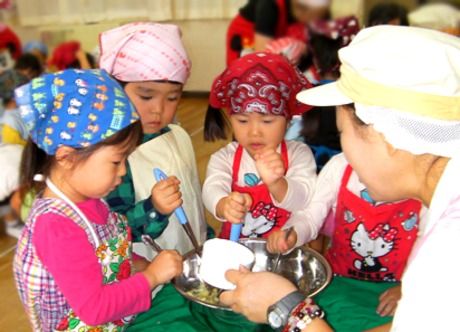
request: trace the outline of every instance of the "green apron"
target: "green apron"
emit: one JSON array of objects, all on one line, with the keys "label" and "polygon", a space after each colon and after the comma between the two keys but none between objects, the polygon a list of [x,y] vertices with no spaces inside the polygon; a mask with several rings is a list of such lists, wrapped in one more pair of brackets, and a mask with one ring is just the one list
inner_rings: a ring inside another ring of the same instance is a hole
[{"label": "green apron", "polygon": [[150,309],[146,312],[138,314],[134,322],[127,328],[126,332],[163,331],[173,331],[188,332],[197,331],[204,332],[208,331],[229,332],[241,332],[245,331],[262,332],[274,332],[269,326],[252,323],[242,316],[233,312],[216,309],[212,309],[199,304],[194,303],[186,299],[176,290],[172,284],[168,284],[155,296]]},{"label": "green apron", "polygon": [[335,276],[329,286],[314,298],[315,302],[324,310],[326,320],[336,332],[359,332],[391,322],[393,318],[392,316],[382,317],[375,313],[379,303],[379,296],[388,289],[400,284],[392,282],[377,282],[363,281],[345,277]]},{"label": "green apron", "polygon": [[180,332],[203,331],[208,331],[207,327],[194,319],[189,309],[189,301],[176,291],[176,290],[171,283],[165,285],[156,295],[152,302],[151,307],[148,311],[138,314],[134,322],[127,328],[126,332],[163,331],[176,331]]}]

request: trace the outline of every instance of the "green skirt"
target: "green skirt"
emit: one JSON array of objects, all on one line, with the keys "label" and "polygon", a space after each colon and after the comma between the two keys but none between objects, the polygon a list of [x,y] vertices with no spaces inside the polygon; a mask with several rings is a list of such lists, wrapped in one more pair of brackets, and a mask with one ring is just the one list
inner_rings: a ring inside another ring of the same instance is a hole
[{"label": "green skirt", "polygon": [[274,332],[269,325],[254,323],[248,320],[243,316],[232,311],[210,308],[194,302],[190,302],[190,309],[193,316],[196,320],[208,328],[204,331],[227,332]]},{"label": "green skirt", "polygon": [[243,316],[230,311],[209,308],[199,304],[190,301],[185,298],[176,290],[172,284],[167,284],[163,288],[155,297],[149,310],[138,315],[133,323],[127,327],[127,332],[161,331],[171,331],[190,332],[195,331],[242,332],[248,331],[255,332],[274,332],[269,326],[250,322]]},{"label": "green skirt", "polygon": [[156,295],[152,302],[151,306],[149,310],[138,315],[133,323],[129,325],[126,331],[132,332],[157,331],[182,331],[186,332],[199,331],[209,331],[206,326],[194,319],[189,309],[189,301],[184,298],[180,293],[178,293],[172,284],[166,284]]},{"label": "green skirt", "polygon": [[399,283],[389,282],[377,282],[364,281],[343,277],[335,276],[329,286],[315,297],[315,302],[324,310],[326,320],[336,332],[359,332],[391,322],[393,317],[390,316],[382,317],[376,313],[379,302],[379,296],[388,289],[397,286]]}]

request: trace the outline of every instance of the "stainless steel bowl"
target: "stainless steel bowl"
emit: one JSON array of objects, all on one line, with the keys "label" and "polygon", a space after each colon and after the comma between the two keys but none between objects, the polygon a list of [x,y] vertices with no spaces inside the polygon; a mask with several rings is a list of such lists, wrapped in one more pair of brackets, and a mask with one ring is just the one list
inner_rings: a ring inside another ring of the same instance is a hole
[{"label": "stainless steel bowl", "polygon": [[[313,296],[325,288],[331,280],[332,272],[329,264],[322,255],[310,248],[306,247],[297,248],[287,255],[282,255],[279,261],[276,273],[281,275],[293,282],[299,289],[307,295]],[[184,268],[182,274],[174,279],[173,283],[176,289],[185,297],[190,300],[212,308],[227,310],[231,309],[218,302],[218,296],[223,291],[205,283],[199,276],[200,257],[194,250],[184,255]],[[272,271],[276,259],[276,255],[268,253],[265,239],[260,239],[246,238],[239,241],[254,252],[256,257],[254,266],[252,271],[256,272],[263,271]],[[203,298],[204,293],[211,295],[208,299]]]}]

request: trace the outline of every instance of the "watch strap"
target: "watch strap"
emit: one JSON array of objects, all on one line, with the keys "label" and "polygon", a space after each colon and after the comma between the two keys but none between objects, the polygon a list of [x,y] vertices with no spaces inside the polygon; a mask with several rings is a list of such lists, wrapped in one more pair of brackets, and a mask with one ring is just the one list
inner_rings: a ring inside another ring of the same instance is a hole
[{"label": "watch strap", "polygon": [[268,308],[267,312],[267,316],[273,311],[277,311],[280,315],[283,320],[282,326],[286,325],[291,312],[296,306],[306,298],[304,294],[299,291],[293,291]]}]

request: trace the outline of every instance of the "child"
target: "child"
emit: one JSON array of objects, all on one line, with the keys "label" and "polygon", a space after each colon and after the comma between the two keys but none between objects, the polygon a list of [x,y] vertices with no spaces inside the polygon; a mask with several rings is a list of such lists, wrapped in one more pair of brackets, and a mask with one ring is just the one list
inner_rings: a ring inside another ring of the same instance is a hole
[{"label": "child", "polygon": [[[194,247],[172,211],[182,204],[194,233],[199,243],[203,243],[206,238],[206,226],[201,197],[201,190],[192,143],[188,134],[180,126],[172,124],[180,99],[183,87],[189,75],[191,65],[181,40],[180,29],[176,26],[168,24],[146,23],[131,23],[105,32],[100,35],[100,67],[105,69],[120,82],[140,115],[143,131],[142,144],[128,157],[127,172],[120,185],[106,197],[112,209],[127,216],[129,224],[133,229],[134,252],[151,260],[157,253],[141,242],[141,235],[146,234],[152,237],[162,248],[175,249],[183,255]],[[193,321],[188,310],[188,302],[170,285],[166,285],[155,297],[151,310],[139,316],[129,330],[134,331],[142,331],[154,325],[156,330],[201,330],[202,326]],[[166,180],[158,181],[154,178],[153,168],[160,168],[170,177]]]},{"label": "child", "polygon": [[276,39],[287,36],[296,37],[291,32],[297,30],[296,24],[303,25],[313,20],[327,17],[329,13],[330,0],[249,0],[246,5],[239,9],[239,13],[231,22],[228,29],[226,38],[227,60],[227,66],[240,57],[254,51],[261,51],[265,49],[268,43]]},{"label": "child", "polygon": [[395,3],[389,2],[391,3],[379,3],[372,7],[369,14],[366,26],[369,27],[379,25],[396,25],[407,26],[409,25],[408,12],[406,8],[402,5]]},{"label": "child", "polygon": [[67,41],[60,44],[54,49],[52,54],[48,62],[49,69],[54,71],[58,70],[62,70],[70,68],[84,69],[88,69],[95,68],[95,64],[92,55],[82,49],[80,42],[76,41]]},{"label": "child", "polygon": [[0,99],[2,100],[5,111],[3,115],[0,119],[1,142],[7,144],[16,144],[25,146],[28,135],[28,131],[23,121],[22,121],[14,99],[14,89],[17,87],[27,83],[29,79],[18,71],[14,69],[10,69],[0,74]]},{"label": "child", "polygon": [[[0,200],[8,199],[3,203],[9,203],[12,208],[12,201],[10,196],[18,189],[19,170],[20,156],[28,135],[27,129],[21,119],[14,100],[14,89],[19,86],[26,83],[30,80],[15,69],[8,69],[0,74],[0,102],[6,111],[0,115],[0,158],[3,160],[1,174],[2,180],[0,186],[0,190],[2,198]],[[6,233],[11,236],[18,238],[23,226],[18,214],[13,207],[8,213],[3,215],[3,220],[5,221]]]},{"label": "child", "polygon": [[[333,157],[325,166],[319,175],[314,195],[307,210],[307,219],[300,221],[317,229],[323,227],[322,233],[331,238],[332,243],[326,254],[335,276],[328,288],[317,296],[316,300],[327,313],[327,321],[337,331],[360,331],[381,325],[391,320],[401,294],[399,282],[411,249],[417,237],[422,206],[419,201],[409,199],[396,202],[377,202],[372,199],[367,190],[342,154]],[[294,246],[294,242],[286,243],[280,234],[274,234],[269,240],[268,249],[276,252],[288,250]],[[295,228],[297,237],[296,247],[312,240],[312,235]],[[344,314],[347,318],[346,322],[342,319]]]},{"label": "child", "polygon": [[[353,16],[348,16],[330,20],[320,20],[313,22],[309,25],[310,37],[310,49],[313,60],[313,65],[307,70],[305,74],[310,82],[315,85],[320,85],[334,81],[340,76],[339,70],[340,62],[338,58],[338,50],[343,47],[349,44],[359,30],[359,24],[357,18]],[[315,108],[299,117],[294,118],[286,135],[286,139],[298,139],[303,141],[308,144],[314,154],[318,173],[330,158],[330,157],[340,152],[340,146],[338,134],[335,122],[335,112],[324,112],[318,107]]]},{"label": "child", "polygon": [[309,109],[298,104],[295,98],[296,93],[309,86],[305,78],[282,56],[269,53],[258,52],[243,57],[237,60],[215,79],[211,90],[210,103],[205,125],[205,133],[208,139],[224,137],[225,126],[219,125],[217,120],[223,115],[216,108],[225,108],[229,117],[235,140],[211,156],[203,188],[203,200],[206,207],[217,219],[223,222],[220,237],[229,238],[231,223],[244,223],[242,230],[242,237],[267,237],[272,231],[287,227],[295,223],[301,216],[300,210],[306,205],[310,198],[316,177],[315,172],[316,167],[310,149],[303,143],[283,140],[288,120],[295,114],[301,113]]},{"label": "child", "polygon": [[40,63],[43,68],[45,67],[47,58],[48,56],[48,47],[41,41],[37,40],[33,40],[26,43],[23,48],[23,52],[26,54],[31,54],[35,56],[36,56]]},{"label": "child", "polygon": [[[176,113],[183,87],[189,75],[191,65],[181,41],[179,28],[173,25],[150,23],[133,23],[102,33],[100,37],[101,60],[99,65],[120,81],[140,115],[144,134],[141,145],[129,156],[127,174],[120,185],[108,197],[109,205],[116,211],[127,215],[130,225],[133,229],[134,241],[140,241],[141,234],[147,234],[154,238],[162,248],[176,249],[183,254],[194,248],[176,217],[170,214],[183,202],[185,210],[198,241],[202,243],[206,237],[206,227],[203,209],[200,198],[201,191],[194,153],[190,138],[183,128],[171,123]],[[171,176],[166,180],[157,182],[154,177],[153,170],[156,166]],[[149,249],[138,245],[140,254],[151,258],[154,253]],[[179,192],[179,182],[182,188]]]},{"label": "child", "polygon": [[104,71],[67,70],[34,79],[31,83],[16,89],[16,98],[31,136],[24,153],[24,159],[28,161],[29,167],[22,175],[22,186],[32,186],[33,178],[39,180],[38,173],[46,180],[35,201],[19,241],[14,261],[15,277],[21,300],[28,315],[34,331],[76,331],[103,330],[118,331],[133,319],[133,315],[149,308],[152,289],[176,276],[182,272],[182,260],[179,254],[173,251],[164,251],[139,274],[132,271],[129,229],[125,219],[121,216],[110,212],[102,198],[119,183],[126,170],[124,162],[140,138],[141,131],[138,116],[121,87]]}]

